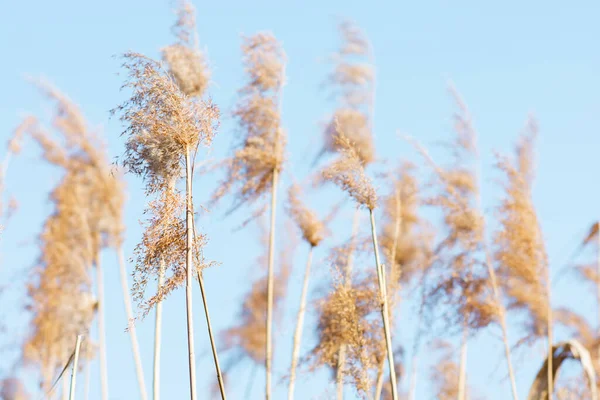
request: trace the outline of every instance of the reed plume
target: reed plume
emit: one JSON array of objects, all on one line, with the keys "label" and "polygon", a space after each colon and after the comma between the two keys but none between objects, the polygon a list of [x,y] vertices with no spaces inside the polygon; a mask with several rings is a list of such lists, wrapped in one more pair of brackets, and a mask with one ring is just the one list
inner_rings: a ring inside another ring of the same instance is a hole
[{"label": "reed plume", "polygon": [[[210,145],[216,129],[219,112],[212,102],[190,97],[180,89],[175,79],[157,62],[138,53],[126,53],[124,67],[128,72],[128,78],[124,86],[132,91],[132,97],[113,111],[118,114],[125,127],[123,134],[127,136],[125,159],[123,163],[131,172],[142,177],[145,181],[147,194],[157,196],[150,206],[152,216],[148,223],[142,242],[137,250],[138,260],[134,274],[135,282],[133,290],[134,296],[146,311],[177,287],[185,283],[190,385],[190,398],[196,399],[196,382],[192,308],[192,283],[194,278],[208,264],[204,261],[202,248],[206,241],[205,235],[194,235],[193,223],[192,180],[194,161],[200,145]],[[149,277],[159,273],[163,261],[171,271],[164,284],[150,299],[142,301]],[[181,175],[185,176],[185,197],[177,190],[176,185]],[[181,215],[185,209],[185,220]]]},{"label": "reed plume", "polygon": [[[390,304],[390,319],[394,325],[396,316],[393,311],[399,307],[400,293],[404,286],[420,276],[425,271],[429,264],[431,256],[431,244],[432,236],[429,228],[418,214],[418,208],[422,203],[419,186],[415,176],[415,166],[405,161],[396,168],[385,174],[385,178],[391,181],[392,186],[389,194],[382,198],[383,224],[380,234],[382,251],[386,261],[387,272],[389,277],[387,290]],[[383,372],[385,365],[385,359],[382,359],[378,371],[374,399],[379,400],[384,389]]]},{"label": "reed plume", "polygon": [[[480,161],[477,148],[477,135],[469,110],[455,88],[451,85],[449,90],[458,108],[453,117],[455,136],[446,146],[450,151],[452,158],[448,166],[439,167],[424,149],[418,148],[434,170],[436,179],[434,185],[438,189],[438,193],[430,198],[427,202],[441,211],[446,232],[434,251],[435,272],[427,272],[428,288],[425,296],[430,310],[441,302],[450,305],[452,311],[447,314],[446,323],[450,326],[459,326],[463,332],[463,344],[461,348],[461,360],[466,359],[468,332],[482,329],[493,323],[499,323],[501,330],[513,399],[518,400],[516,381],[512,364],[502,289],[497,276],[496,268],[485,234],[485,222],[479,185],[480,177]],[[461,377],[466,376],[463,365],[461,365]]]},{"label": "reed plume", "polygon": [[[378,292],[372,278],[348,284],[342,275],[338,274],[334,281],[333,290],[316,304],[319,317],[317,326],[318,338],[318,343],[312,350],[310,355],[313,367],[326,366],[337,373],[337,368],[345,368],[341,375],[349,377],[353,385],[361,397],[367,397],[371,386],[369,372],[376,364],[376,354],[381,353],[382,329],[382,319],[373,319],[371,315],[379,309]],[[344,364],[340,365],[339,361],[340,349],[342,345],[346,348]]]},{"label": "reed plume", "polygon": [[[504,187],[505,195],[498,207],[497,211],[500,227],[494,238],[495,251],[494,255],[505,294],[508,300],[508,308],[525,314],[528,318],[525,327],[527,337],[520,342],[531,342],[538,338],[547,336],[549,349],[552,349],[552,314],[550,300],[550,272],[542,234],[532,198],[534,144],[538,131],[537,123],[530,117],[515,149],[515,157],[511,159],[503,156],[498,156],[497,168],[505,175]],[[548,363],[548,396],[552,399],[552,356],[549,350]]]},{"label": "reed plume", "polygon": [[[235,146],[234,155],[225,162],[226,177],[213,196],[213,201],[217,201],[227,194],[233,192],[234,199],[233,210],[245,203],[251,204],[264,199],[264,194],[271,190],[271,224],[267,281],[266,357],[265,361],[266,375],[266,399],[271,399],[272,349],[272,323],[275,238],[276,196],[279,177],[284,162],[285,136],[281,123],[281,112],[283,89],[285,82],[285,54],[280,44],[271,33],[259,33],[250,37],[245,37],[242,46],[243,60],[248,81],[238,92],[240,98],[233,112],[242,133],[242,139]],[[264,207],[254,217],[260,215]]]},{"label": "reed plume", "polygon": [[362,163],[368,164],[375,160],[375,151],[372,138],[373,130],[373,119],[375,95],[375,79],[373,50],[365,34],[360,28],[350,21],[344,21],[338,25],[338,30],[341,40],[340,48],[329,57],[334,66],[325,83],[337,104],[336,108],[326,124],[324,131],[324,145],[316,160],[326,153],[335,153],[342,149],[336,139],[341,132],[356,145],[357,153]]},{"label": "reed plume", "polygon": [[[30,122],[28,131],[42,148],[46,161],[63,169],[66,173],[64,185],[56,189],[51,196],[58,210],[57,216],[65,214],[72,224],[79,224],[78,228],[69,228],[81,235],[83,242],[78,246],[84,246],[85,255],[78,258],[83,267],[96,266],[96,285],[98,293],[98,321],[100,349],[102,394],[105,399],[108,395],[105,352],[102,276],[100,261],[100,252],[102,247],[113,247],[120,253],[122,248],[124,188],[123,182],[111,170],[102,141],[96,132],[89,128],[83,116],[76,105],[67,97],[49,84],[39,83],[39,88],[57,107],[52,123],[54,129],[60,136],[58,140],[37,121]],[[129,331],[141,398],[146,398],[143,374],[135,329]],[[124,300],[127,315],[130,319],[132,315],[130,304],[124,264],[120,263]],[[61,221],[60,226],[66,229]]]}]

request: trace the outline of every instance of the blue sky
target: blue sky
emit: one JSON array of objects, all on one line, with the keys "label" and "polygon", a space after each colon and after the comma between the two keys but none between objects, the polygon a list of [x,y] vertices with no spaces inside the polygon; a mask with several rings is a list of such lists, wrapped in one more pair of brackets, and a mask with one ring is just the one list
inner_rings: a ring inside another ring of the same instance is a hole
[{"label": "blue sky", "polygon": [[[498,197],[492,150],[509,152],[529,112],[535,113],[540,125],[536,164],[535,198],[553,270],[561,268],[588,225],[599,217],[600,191],[598,185],[597,150],[600,146],[600,55],[597,50],[599,3],[590,0],[567,3],[555,1],[454,2],[328,1],[307,0],[303,2],[259,1],[196,2],[200,43],[206,49],[214,75],[210,93],[223,112],[222,125],[210,157],[222,157],[227,153],[233,136],[233,124],[227,116],[244,78],[240,57],[240,35],[270,29],[282,43],[289,59],[282,117],[289,134],[290,167],[301,180],[309,170],[305,160],[320,147],[319,123],[333,106],[318,87],[330,69],[322,60],[338,45],[335,27],[338,16],[353,19],[366,31],[375,49],[377,80],[375,127],[377,152],[381,158],[420,160],[412,147],[397,138],[396,130],[409,134],[428,146],[450,137],[453,105],[445,86],[451,79],[467,102],[476,123],[483,162],[483,204],[490,213]],[[49,115],[50,107],[24,77],[45,77],[80,105],[91,124],[103,130],[112,158],[124,151],[119,120],[109,118],[109,110],[122,101],[119,53],[132,50],[157,58],[161,47],[174,41],[169,31],[174,19],[169,2],[143,0],[88,2],[57,0],[50,2],[7,2],[0,7],[0,46],[4,61],[0,65],[0,138],[5,141],[24,114]],[[17,307],[24,291],[22,284],[38,253],[35,237],[51,208],[46,195],[61,175],[43,164],[36,148],[29,144],[9,168],[6,190],[21,203],[1,242],[0,284],[10,286],[1,301],[0,315],[10,323],[7,331],[0,333],[0,342],[13,358],[17,355],[13,337],[23,337],[26,319]],[[198,221],[210,238],[206,256],[223,264],[205,273],[209,302],[217,331],[234,322],[243,295],[262,270],[253,262],[260,251],[256,227],[231,233],[244,217],[243,212],[223,220],[223,209],[212,210]],[[110,399],[134,399],[138,393],[130,354],[115,254],[105,253]],[[165,302],[162,393],[165,398],[185,398],[188,391],[183,289]],[[474,339],[469,357],[469,378],[486,399],[508,398],[500,342],[487,332]],[[307,249],[301,244],[296,250],[285,315],[278,328],[275,371],[281,377],[290,364],[291,336],[300,290],[300,281]],[[199,292],[195,292],[195,314],[200,398],[207,398],[213,374]],[[145,201],[140,181],[128,176],[127,233],[126,250],[129,256],[141,235],[139,223]],[[561,279],[555,288],[555,304],[574,304],[592,318],[595,312],[591,291],[581,290],[578,283]],[[330,398],[325,371],[299,378],[297,398]],[[542,346],[524,352],[518,372],[519,392],[524,398],[541,357]],[[151,379],[153,316],[138,327],[149,391]],[[415,303],[407,299],[397,338],[410,344],[416,320],[410,316]],[[238,369],[229,390],[232,399],[241,399],[253,368],[248,364]],[[195,199],[205,202],[217,182],[212,178],[200,178],[195,185]],[[318,289],[329,273],[322,251],[317,253],[313,288]],[[430,399],[426,376],[431,357],[424,354],[417,399]],[[251,398],[261,398],[264,376],[260,367],[256,374]],[[92,366],[91,400],[99,399],[96,362]],[[331,200],[311,195],[312,206],[324,213]],[[347,208],[338,232],[348,232],[351,210]],[[276,386],[275,399],[285,396],[287,386],[283,380]],[[307,333],[305,350],[315,341],[313,335]],[[306,332],[314,325],[314,315],[309,315]],[[433,148],[434,156],[443,162],[444,154]],[[335,242],[346,238],[338,233]]]}]

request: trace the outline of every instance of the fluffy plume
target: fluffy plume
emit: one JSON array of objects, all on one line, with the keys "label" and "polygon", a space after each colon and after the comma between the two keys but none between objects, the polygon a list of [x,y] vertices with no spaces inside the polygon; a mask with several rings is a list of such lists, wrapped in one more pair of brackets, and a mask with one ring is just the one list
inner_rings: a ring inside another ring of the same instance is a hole
[{"label": "fluffy plume", "polygon": [[505,196],[497,210],[500,226],[494,237],[495,250],[494,257],[498,264],[498,269],[510,309],[518,310],[527,314],[527,332],[530,339],[546,335],[548,322],[547,318],[548,292],[546,285],[548,270],[548,263],[542,234],[533,203],[531,191],[533,176],[533,146],[538,131],[534,121],[529,119],[526,130],[516,147],[516,155],[514,159],[499,156],[497,166],[504,174],[506,179],[504,184]]},{"label": "fluffy plume", "polygon": [[302,233],[303,239],[313,247],[318,246],[325,236],[325,225],[312,210],[308,209],[302,202],[300,198],[301,191],[300,186],[293,184],[288,191],[288,212]]},{"label": "fluffy plume", "polygon": [[214,203],[228,194],[232,192],[234,199],[232,210],[245,203],[253,203],[262,198],[264,193],[271,189],[273,173],[281,169],[284,162],[285,136],[281,123],[281,100],[285,74],[285,55],[279,42],[269,33],[260,33],[244,39],[242,47],[245,69],[248,76],[248,82],[239,92],[240,98],[234,110],[234,114],[243,136],[235,145],[233,157],[225,161],[226,177],[212,197]]},{"label": "fluffy plume", "polygon": [[375,83],[372,49],[364,33],[355,25],[348,21],[340,23],[338,28],[342,41],[340,49],[331,56],[335,68],[328,77],[326,84],[336,100],[338,106],[326,125],[324,132],[324,145],[321,155],[325,152],[337,152],[344,149],[335,138],[342,133],[351,141],[356,144],[357,155],[364,165],[374,162],[375,152],[372,135],[372,125]]},{"label": "fluffy plume", "polygon": [[192,97],[201,97],[205,91],[209,81],[209,71],[203,56],[198,47],[199,45],[196,30],[195,8],[189,1],[181,0],[177,12],[178,18],[173,28],[173,32],[177,38],[177,43],[166,47],[162,49],[162,56],[168,67],[170,73],[183,93]]},{"label": "fluffy plume", "polygon": [[356,150],[355,144],[346,137],[341,135],[336,138],[340,148],[340,156],[322,171],[323,180],[330,181],[344,191],[361,206],[364,206],[372,210],[377,207],[377,194],[373,185],[370,179],[366,174],[364,166]]}]

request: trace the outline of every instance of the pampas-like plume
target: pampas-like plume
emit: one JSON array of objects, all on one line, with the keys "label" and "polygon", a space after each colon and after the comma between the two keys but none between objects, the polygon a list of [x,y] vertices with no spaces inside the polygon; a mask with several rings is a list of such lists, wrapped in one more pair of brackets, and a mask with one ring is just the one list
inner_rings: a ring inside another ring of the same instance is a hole
[{"label": "pampas-like plume", "polygon": [[[266,373],[266,399],[269,400],[271,395],[272,351],[272,324],[275,235],[276,198],[278,182],[283,163],[283,155],[285,147],[285,137],[281,123],[281,110],[283,91],[285,80],[285,54],[280,44],[271,33],[259,33],[253,36],[244,38],[242,47],[245,69],[248,76],[248,83],[239,90],[240,99],[234,111],[234,115],[244,136],[236,147],[233,157],[226,161],[227,176],[213,196],[213,201],[217,201],[230,192],[234,192],[234,209],[245,203],[253,203],[264,198],[263,194],[271,190],[271,225],[267,280],[266,357],[265,361]],[[253,216],[259,216],[264,208],[259,212]]]},{"label": "pampas-like plume", "polygon": [[[498,155],[498,169],[503,172],[506,178],[504,187],[505,195],[497,210],[500,226],[494,237],[494,242],[496,249],[494,254],[504,291],[509,301],[509,308],[522,311],[528,316],[526,328],[528,335],[523,341],[531,341],[547,335],[549,349],[552,349],[552,312],[550,300],[551,289],[550,284],[550,274],[544,241],[532,198],[533,168],[533,157],[534,143],[538,130],[536,122],[530,117],[527,122],[526,128],[515,149],[516,154],[513,160]],[[549,351],[548,362],[549,366],[547,379],[548,387],[552,387],[552,357]]]},{"label": "pampas-like plume", "polygon": [[[148,302],[149,306],[159,301],[168,293],[185,282],[190,386],[190,395],[192,400],[196,399],[196,382],[192,308],[192,287],[193,279],[205,265],[201,249],[206,240],[205,236],[194,234],[193,224],[192,179],[195,156],[200,145],[210,145],[215,131],[220,111],[210,102],[191,98],[179,87],[177,81],[157,62],[137,53],[126,53],[124,66],[128,72],[128,79],[124,86],[132,90],[132,97],[112,112],[120,114],[120,118],[125,126],[123,134],[127,135],[125,166],[132,172],[143,177],[146,182],[147,194],[157,194],[157,200],[151,208],[155,218],[151,219],[141,246],[138,250],[139,260],[144,260],[136,266],[137,280],[134,290],[139,300],[149,276],[159,273],[162,259],[170,266],[171,275]],[[185,201],[174,186],[185,171]],[[180,215],[185,209],[185,223]],[[173,202],[165,203],[166,199],[173,199]]]},{"label": "pampas-like plume", "polygon": [[[102,388],[103,397],[108,397],[104,336],[102,278],[99,254],[102,247],[109,246],[121,251],[123,230],[122,214],[124,199],[124,186],[122,180],[111,171],[103,143],[97,134],[87,126],[85,119],[75,104],[66,96],[48,84],[38,83],[40,90],[57,105],[53,121],[54,130],[61,136],[58,141],[36,121],[28,123],[28,131],[41,146],[46,160],[66,171],[64,182],[53,192],[51,197],[57,208],[55,216],[58,221],[71,221],[58,223],[61,229],[69,229],[71,233],[79,236],[81,243],[73,249],[82,253],[76,260],[81,263],[80,268],[90,268],[93,263],[96,267],[96,284],[98,292],[98,311]],[[130,336],[141,398],[146,398],[143,374],[135,329],[131,329]],[[125,306],[128,317],[132,318],[124,264],[120,263]],[[74,225],[70,229],[64,224]]]},{"label": "pampas-like plume", "polygon": [[356,144],[357,155],[363,164],[368,164],[375,160],[375,152],[372,137],[373,114],[375,97],[375,78],[372,48],[365,34],[354,24],[348,21],[343,21],[338,27],[342,42],[340,49],[330,57],[334,64],[334,69],[327,78],[326,85],[330,90],[338,105],[326,126],[324,133],[324,146],[318,158],[325,152],[337,152],[341,149],[336,137],[341,133]]},{"label": "pampas-like plume", "polygon": [[[377,359],[376,355],[381,353],[382,329],[382,319],[367,318],[379,309],[378,292],[371,279],[349,285],[341,275],[335,279],[333,290],[316,304],[319,317],[317,329],[318,333],[318,344],[311,350],[311,358],[313,367],[327,366],[335,371],[340,367],[344,369],[343,375],[350,377],[357,391],[361,396],[366,397],[371,387],[371,381],[368,371],[376,365]],[[339,357],[341,346],[345,346],[345,364],[339,365]]]},{"label": "pampas-like plume", "polygon": [[177,43],[166,47],[162,49],[162,55],[163,59],[168,65],[170,74],[172,75],[182,92],[191,97],[201,97],[205,91],[210,78],[210,72],[206,65],[204,57],[202,53],[199,49],[196,27],[195,8],[188,0],[180,0],[180,4],[177,10],[178,19],[173,27],[173,32],[178,39]]}]

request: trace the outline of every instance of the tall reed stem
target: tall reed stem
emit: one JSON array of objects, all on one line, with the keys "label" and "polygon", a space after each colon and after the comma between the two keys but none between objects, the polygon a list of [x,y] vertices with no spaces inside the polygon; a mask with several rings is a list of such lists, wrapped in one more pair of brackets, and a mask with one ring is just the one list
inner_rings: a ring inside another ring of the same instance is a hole
[{"label": "tall reed stem", "polygon": [[384,268],[380,261],[374,213],[372,209],[369,209],[371,225],[371,232],[374,249],[380,293],[381,308],[386,344],[392,397],[393,400],[398,400],[397,386],[391,334],[391,329],[389,317],[386,276]]},{"label": "tall reed stem", "polygon": [[[203,303],[203,307],[205,311],[205,315],[209,337],[210,342],[214,360],[218,383],[222,400],[226,400],[225,388],[223,376],[220,366],[218,356],[216,345],[214,338],[210,316],[208,306],[202,273],[198,271],[197,273],[197,277],[201,293]],[[196,238],[195,220],[193,214],[192,216],[193,235],[194,241]]]},{"label": "tall reed stem", "polygon": [[193,236],[193,228],[192,219],[193,215],[192,208],[192,173],[189,144],[185,150],[186,174],[186,265],[186,304],[187,326],[187,333],[189,364],[190,396],[191,400],[196,400],[196,369],[195,362],[194,339],[193,312],[192,309],[192,298],[193,264],[192,256]]},{"label": "tall reed stem", "polygon": [[466,367],[467,363],[468,341],[468,329],[465,325],[463,328],[463,334],[461,343],[459,372],[458,389],[457,400],[466,400]]},{"label": "tall reed stem", "polygon": [[273,172],[271,195],[271,213],[270,228],[269,245],[268,268],[267,293],[267,309],[266,332],[266,356],[265,360],[266,372],[266,387],[265,392],[266,400],[271,399],[271,385],[272,363],[272,325],[273,303],[274,260],[275,240],[276,201],[278,177],[278,168],[275,168]]},{"label": "tall reed stem", "polygon": [[140,399],[145,400],[147,399],[147,395],[139,346],[135,326],[133,322],[133,313],[130,298],[124,254],[122,246],[119,246],[117,250],[121,283],[123,294],[123,298],[128,324],[128,329],[131,342],[132,350],[140,393]]},{"label": "tall reed stem", "polygon": [[207,325],[208,330],[209,338],[211,345],[215,366],[221,397],[222,400],[226,400],[225,387],[223,378],[219,363],[217,351],[212,329],[208,306],[207,303],[206,296],[203,279],[201,272],[198,272],[197,277],[201,292]]},{"label": "tall reed stem", "polygon": [[[160,369],[161,347],[162,325],[162,301],[160,301],[156,304],[155,315],[155,327],[154,348],[153,371],[153,400],[160,400]],[[161,259],[159,268],[158,283],[158,289],[157,291],[159,294],[164,283],[165,267],[165,263],[163,259]]]},{"label": "tall reed stem", "polygon": [[[394,227],[393,245],[390,257],[391,274],[390,272],[391,281],[393,285],[399,285],[399,281],[401,272],[396,271],[403,267],[399,265],[395,268],[398,242],[402,223],[402,205],[400,192],[397,188],[394,195],[395,213],[396,217]],[[384,376],[385,358],[383,358],[379,366],[378,371],[375,395],[375,400],[379,400],[380,399],[383,387]],[[395,296],[392,300],[392,309],[390,312],[393,322],[393,313],[392,311],[396,302]],[[388,285],[387,289],[388,291],[393,290],[393,286]]]},{"label": "tall reed stem", "polygon": [[78,365],[81,344],[83,336],[78,334],[76,341],[75,352],[72,371],[69,394],[69,400],[75,400],[76,377]]},{"label": "tall reed stem", "polygon": [[96,267],[96,278],[98,302],[98,308],[97,312],[98,316],[98,324],[97,326],[98,330],[99,352],[100,368],[101,390],[101,396],[102,400],[108,400],[108,388],[107,365],[106,345],[105,334],[104,296],[103,276],[103,272],[101,268],[101,258],[100,251],[98,248],[96,255],[96,259],[95,263]]},{"label": "tall reed stem", "polygon": [[[344,272],[344,281],[345,285],[350,286],[352,282],[354,252],[355,240],[358,232],[360,216],[360,210],[356,208],[353,216],[352,231],[350,241],[350,247],[345,271]],[[343,400],[344,390],[344,371],[346,355],[346,345],[342,343],[338,352],[338,363],[336,373],[336,386],[337,400]]]},{"label": "tall reed stem", "polygon": [[314,246],[311,245],[309,252],[304,276],[299,309],[297,317],[297,323],[293,341],[293,347],[290,371],[290,378],[288,396],[288,400],[293,400],[294,396],[294,390],[297,364],[299,356],[305,312],[311,265]]}]

